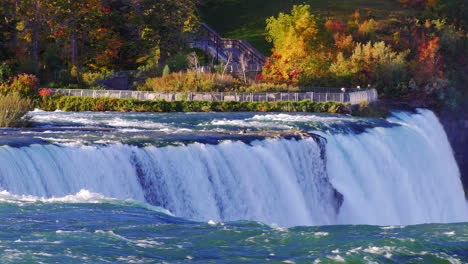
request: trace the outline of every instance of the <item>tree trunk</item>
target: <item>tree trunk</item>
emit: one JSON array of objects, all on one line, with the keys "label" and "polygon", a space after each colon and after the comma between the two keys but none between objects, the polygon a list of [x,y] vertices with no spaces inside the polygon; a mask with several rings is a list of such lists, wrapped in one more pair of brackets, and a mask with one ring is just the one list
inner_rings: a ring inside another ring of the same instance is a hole
[{"label": "tree trunk", "polygon": [[75,13],[73,9],[71,11],[71,33],[70,37],[71,53],[71,60],[72,66],[76,67],[77,70],[78,68],[78,61],[77,42],[77,37],[76,35],[77,33]]},{"label": "tree trunk", "polygon": [[13,12],[13,20],[15,24],[15,25],[13,32],[12,41],[12,45],[15,49],[17,47],[18,31],[16,28],[17,10],[19,5],[19,1],[21,0],[16,0],[14,1]]},{"label": "tree trunk", "polygon": [[33,35],[32,52],[34,67],[34,71],[36,76],[40,75],[39,74],[39,47],[40,27],[40,22],[41,24],[40,17],[40,11],[39,0],[35,0],[34,4],[35,12],[35,19],[33,27]]}]

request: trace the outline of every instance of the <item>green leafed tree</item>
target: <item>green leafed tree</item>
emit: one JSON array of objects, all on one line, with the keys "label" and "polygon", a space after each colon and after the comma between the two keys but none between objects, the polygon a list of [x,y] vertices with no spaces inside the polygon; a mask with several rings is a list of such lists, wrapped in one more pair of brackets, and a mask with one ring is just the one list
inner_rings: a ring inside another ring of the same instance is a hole
[{"label": "green leafed tree", "polygon": [[346,57],[340,52],[330,67],[330,72],[340,80],[342,85],[350,86],[353,84],[358,84],[363,85],[371,83],[376,86],[383,89],[387,89],[387,93],[393,92],[390,90],[398,85],[398,82],[407,81],[407,66],[406,57],[410,51],[395,52],[391,47],[383,42],[369,43],[364,44],[358,43],[354,49],[351,57]]}]

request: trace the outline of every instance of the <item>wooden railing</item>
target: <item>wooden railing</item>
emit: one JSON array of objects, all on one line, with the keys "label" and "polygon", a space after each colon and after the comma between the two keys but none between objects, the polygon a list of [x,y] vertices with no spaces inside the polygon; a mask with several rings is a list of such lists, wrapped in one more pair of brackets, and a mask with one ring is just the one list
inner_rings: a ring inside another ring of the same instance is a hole
[{"label": "wooden railing", "polygon": [[67,89],[50,89],[55,93],[61,94],[67,96],[103,97],[109,97],[122,99],[155,100],[159,100],[174,101],[178,100],[195,101],[228,101],[251,102],[291,101],[300,101],[308,99],[317,102],[321,102],[332,101],[346,103],[357,104],[363,101],[370,103],[377,101],[378,96],[376,89],[370,89],[352,92],[323,93],[317,92],[278,92],[260,93],[214,92],[210,93],[196,92],[156,92],[136,91],[114,90],[89,90]]}]

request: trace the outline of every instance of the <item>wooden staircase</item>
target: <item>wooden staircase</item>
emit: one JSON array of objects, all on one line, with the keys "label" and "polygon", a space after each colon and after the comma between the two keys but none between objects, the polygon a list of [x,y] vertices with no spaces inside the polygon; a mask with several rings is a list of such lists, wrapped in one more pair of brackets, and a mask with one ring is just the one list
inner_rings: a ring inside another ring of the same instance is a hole
[{"label": "wooden staircase", "polygon": [[200,31],[194,39],[191,44],[192,47],[202,49],[207,54],[214,58],[218,61],[222,61],[224,64],[228,64],[228,58],[227,53],[231,53],[232,57],[229,61],[228,68],[230,72],[242,72],[241,61],[242,55],[247,59],[246,72],[261,72],[267,57],[262,54],[248,42],[244,40],[223,38],[214,30],[206,24],[201,24]]}]

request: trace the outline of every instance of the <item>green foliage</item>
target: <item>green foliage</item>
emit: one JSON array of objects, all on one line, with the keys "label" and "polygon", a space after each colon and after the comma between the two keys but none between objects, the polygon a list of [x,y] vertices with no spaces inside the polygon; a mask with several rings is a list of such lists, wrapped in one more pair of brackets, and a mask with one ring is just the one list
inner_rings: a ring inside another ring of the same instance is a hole
[{"label": "green foliage", "polygon": [[[150,0],[134,1],[120,0],[106,1],[84,0],[58,0],[42,1],[26,0],[22,1],[2,0],[0,6],[0,61],[13,61],[16,72],[34,73],[47,83],[52,81],[65,84],[60,79],[60,70],[65,69],[71,74],[70,82],[81,84],[80,75],[81,70],[95,72],[133,70],[142,65],[146,65],[152,51],[157,49],[159,55],[156,59],[156,64],[163,65],[168,58],[187,48],[189,41],[188,35],[198,26],[197,0]],[[176,71],[187,66],[180,58],[174,57],[168,65]]]},{"label": "green foliage", "polygon": [[355,116],[363,117],[382,118],[386,118],[390,115],[390,110],[385,105],[379,104],[368,104],[367,102],[363,101],[362,100],[352,111],[352,115]]},{"label": "green foliage", "polygon": [[98,85],[96,84],[100,81],[105,79],[105,73],[97,72],[85,72],[81,74],[81,79],[84,84],[88,87],[93,87]]},{"label": "green foliage", "polygon": [[0,95],[0,127],[22,127],[28,125],[28,120],[27,115],[28,111],[32,110],[32,104],[30,99],[24,98],[17,93],[10,93],[6,95]]},{"label": "green foliage", "polygon": [[163,69],[162,75],[163,77],[169,75],[170,73],[170,67],[166,64]]},{"label": "green foliage", "polygon": [[340,113],[349,113],[349,104],[344,104],[336,102],[315,102],[308,100],[297,102],[281,101],[283,102],[247,102],[225,101],[176,101],[168,102],[163,100],[153,101],[140,101],[133,99],[119,99],[103,97],[96,98],[86,97],[73,97],[55,95],[47,97],[42,97],[36,100],[36,107],[48,111],[62,110],[65,111],[121,111],[125,112],[129,111],[146,112],[242,112],[246,111],[255,112],[317,112]]},{"label": "green foliage", "polygon": [[1,63],[0,66],[0,85],[6,83],[12,74],[12,72],[11,68],[8,64],[4,63]]},{"label": "green foliage", "polygon": [[293,5],[302,4],[309,4],[312,8],[313,14],[329,18],[335,20],[346,20],[357,8],[365,13],[372,12],[372,15],[377,21],[390,19],[394,14],[407,14],[409,11],[402,8],[398,1],[392,0],[309,0],[302,1],[292,0],[270,0],[267,2],[264,0],[204,0],[201,7],[202,20],[221,33],[224,37],[231,38],[244,39],[248,41],[261,52],[266,55],[271,55],[271,50],[272,46],[265,40],[266,35],[265,30],[265,20],[271,16],[275,16],[280,12],[286,12],[290,11]]},{"label": "green foliage", "polygon": [[400,53],[393,51],[391,47],[382,42],[373,43],[369,42],[366,44],[357,44],[351,56],[347,59],[342,53],[338,53],[336,60],[330,67],[330,72],[336,76],[341,81],[340,86],[349,86],[353,83],[372,83],[379,88],[383,89],[386,95],[391,95],[393,87],[398,89],[398,82],[407,81],[406,75],[407,69],[407,63],[405,59],[409,51],[400,52]]},{"label": "green foliage", "polygon": [[178,54],[177,54],[168,58],[166,62],[166,66],[168,66],[170,70],[170,72],[178,72],[184,70],[186,70],[188,67],[188,62],[186,54],[180,53]]}]

